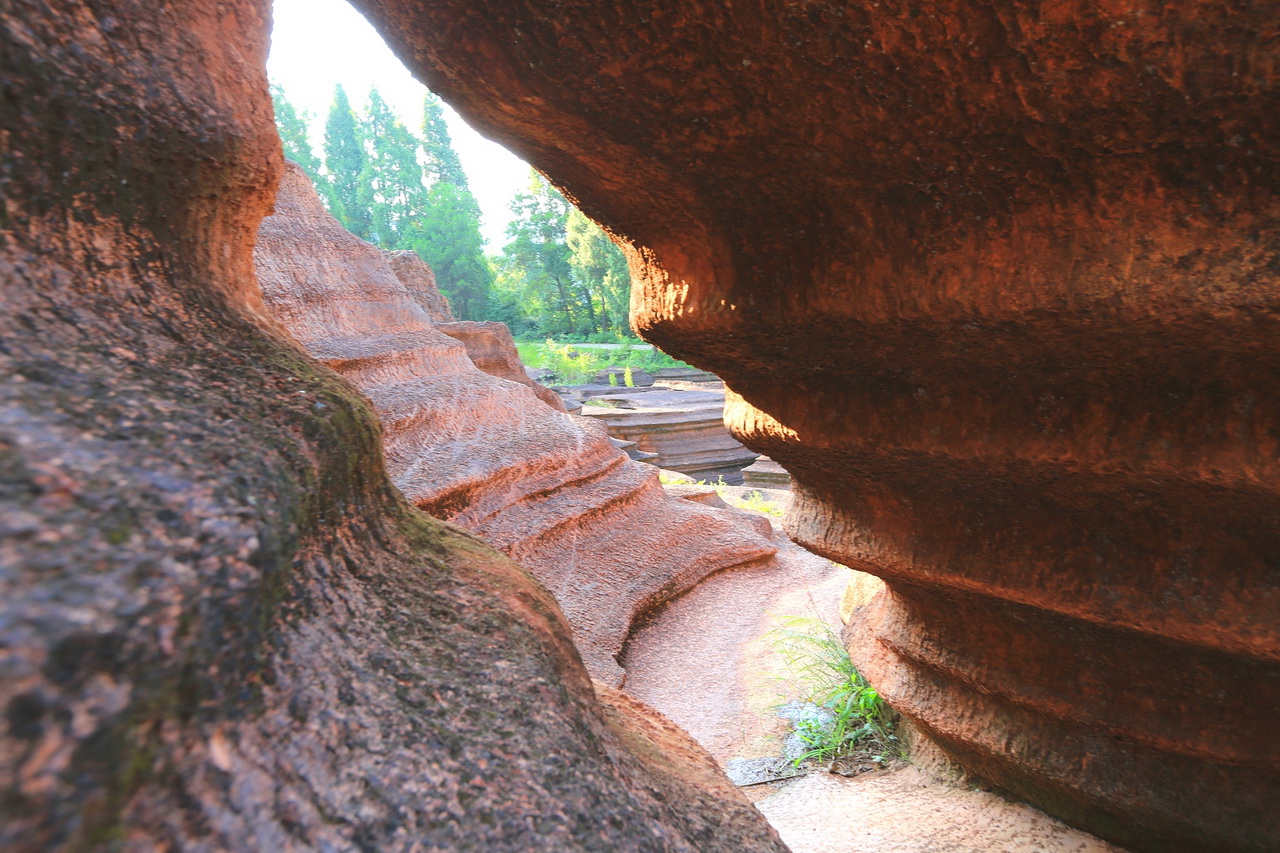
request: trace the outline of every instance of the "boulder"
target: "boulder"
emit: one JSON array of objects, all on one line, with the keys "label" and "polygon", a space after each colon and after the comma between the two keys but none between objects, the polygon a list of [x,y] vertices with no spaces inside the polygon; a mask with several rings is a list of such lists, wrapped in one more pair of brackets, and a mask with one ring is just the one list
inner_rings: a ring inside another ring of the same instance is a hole
[{"label": "boulder", "polygon": [[456,322],[448,300],[438,289],[434,271],[416,252],[400,250],[386,253],[386,258],[393,271],[417,304],[423,309],[430,321],[436,324],[443,324]]},{"label": "boulder", "polygon": [[742,470],[743,485],[772,489],[790,490],[791,486],[791,477],[788,471],[776,462],[766,456],[759,456],[753,463]]},{"label": "boulder", "polygon": [[350,381],[368,397],[382,419],[387,466],[392,480],[417,507],[476,532],[527,568],[553,593],[572,626],[578,647],[593,677],[611,684],[622,680],[616,659],[636,618],[715,571],[772,556],[777,548],[737,515],[666,497],[653,467],[630,460],[610,443],[606,430],[594,422],[555,411],[539,402],[532,389],[480,371],[460,343],[430,321],[376,248],[345,231],[325,210],[304,172],[290,163],[281,182],[273,216],[262,221],[254,258],[266,305],[307,351]]},{"label": "boulder", "polygon": [[267,315],[255,282],[252,251],[259,220],[271,210],[281,163],[265,72],[271,5],[263,0],[85,3],[17,0],[0,7],[0,199],[0,709],[0,849],[17,853],[70,850],[785,850],[755,810],[704,769],[710,760],[662,719],[632,701],[600,700],[569,640],[570,630],[552,597],[525,570],[460,528],[432,519],[404,502],[383,469],[377,416],[351,385],[304,354]]},{"label": "boulder", "polygon": [[526,376],[535,383],[544,384],[555,376],[555,372],[545,368],[536,368],[525,366],[524,369]]},{"label": "boulder", "polygon": [[1275,59],[1280,26],[1273,3],[1190,0],[1169,6],[976,0],[861,4],[767,0],[745,4],[641,0],[625,5],[572,3],[555,16],[533,1],[438,0],[427,15],[412,0],[356,0],[414,70],[477,127],[533,163],[614,234],[630,241],[634,328],[665,351],[723,377],[731,389],[726,415],[741,441],[783,464],[794,476],[791,534],[842,563],[882,576],[889,587],[855,656],[889,701],[964,767],[1058,815],[1124,844],[1173,849],[1273,849],[1280,845],[1280,750],[1273,709],[1280,706],[1280,398],[1263,390],[1280,386],[1280,94]]},{"label": "boulder", "polygon": [[505,324],[497,322],[455,321],[435,323],[436,328],[453,338],[462,342],[472,362],[483,371],[491,375],[531,387],[538,399],[560,411],[567,411],[560,395],[530,378],[519,358],[510,330]]}]

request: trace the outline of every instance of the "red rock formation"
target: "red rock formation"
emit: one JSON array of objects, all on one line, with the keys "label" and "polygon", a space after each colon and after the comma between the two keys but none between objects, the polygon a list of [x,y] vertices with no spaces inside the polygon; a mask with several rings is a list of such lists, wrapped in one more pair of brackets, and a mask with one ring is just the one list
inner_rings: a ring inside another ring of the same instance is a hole
[{"label": "red rock formation", "polygon": [[547,387],[534,382],[527,374],[516,349],[510,330],[504,323],[495,322],[456,321],[436,324],[437,329],[463,343],[472,362],[483,371],[490,375],[529,386],[538,398],[558,411],[565,411],[565,406],[559,394]]},{"label": "red rock formation", "polygon": [[544,406],[529,388],[478,371],[461,344],[435,327],[385,261],[383,253],[344,230],[324,209],[303,171],[290,163],[282,181],[274,215],[262,221],[256,254],[259,280],[268,306],[309,352],[346,377],[370,398],[384,422],[387,465],[393,480],[420,508],[475,531],[526,567],[553,592],[574,629],[578,647],[594,677],[613,683],[622,677],[616,660],[635,618],[715,571],[772,556],[775,546],[738,515],[666,498],[653,467],[633,462],[611,445],[603,428]]},{"label": "red rock formation", "polygon": [[510,331],[504,323],[455,321],[447,299],[438,291],[434,271],[413,251],[385,252],[385,257],[395,275],[436,328],[463,343],[472,362],[483,371],[497,377],[520,383],[532,388],[539,398],[557,410],[564,411],[565,407],[559,395],[547,388],[532,381],[521,363]]},{"label": "red rock formation", "polygon": [[416,252],[404,250],[385,253],[385,257],[396,276],[408,291],[410,295],[425,312],[432,323],[441,324],[455,322],[449,302],[438,289],[434,272],[426,262],[420,258]]},{"label": "red rock formation", "polygon": [[269,18],[267,2],[12,1],[0,10],[0,613],[0,848],[17,853],[54,850],[564,849],[784,849],[753,809],[718,784],[678,778],[660,753],[693,748],[630,702],[598,702],[552,599],[526,572],[464,531],[417,513],[398,496],[381,467],[376,416],[350,387],[268,326],[255,285],[251,251],[259,220],[271,207],[280,160],[264,70]]},{"label": "red rock formation", "polygon": [[1146,847],[1268,849],[1280,845],[1280,753],[1274,710],[1280,703],[1280,499],[1275,488],[1280,457],[1280,194],[1280,21],[1271,2],[1196,0],[1175,4],[961,0],[851,4],[826,0],[568,2],[440,0],[423,9],[409,0],[357,0],[427,82],[479,126],[535,163],[610,228],[632,239],[636,324],[651,341],[724,377],[741,398],[728,415],[745,443],[783,463],[797,482],[790,528],[801,541],[890,582],[874,616],[879,638],[856,653],[892,702],[962,763],[1049,810],[1114,839]]},{"label": "red rock formation", "polygon": [[584,405],[581,414],[605,424],[610,434],[616,438],[635,442],[641,450],[656,454],[655,464],[660,467],[681,472],[700,480],[715,481],[720,478],[729,483],[742,483],[741,470],[757,458],[757,454],[742,445],[725,428],[723,415],[725,399],[724,390],[671,390],[658,385],[639,389],[613,388],[606,394],[591,388],[590,397],[600,405]]}]

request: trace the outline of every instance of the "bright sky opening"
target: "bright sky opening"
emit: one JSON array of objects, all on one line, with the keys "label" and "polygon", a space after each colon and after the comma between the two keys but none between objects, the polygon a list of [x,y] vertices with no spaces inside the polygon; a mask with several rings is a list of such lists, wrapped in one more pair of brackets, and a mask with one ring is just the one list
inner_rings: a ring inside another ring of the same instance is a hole
[{"label": "bright sky opening", "polygon": [[[290,102],[312,115],[313,146],[319,155],[323,123],[332,102],[335,84],[342,84],[357,111],[365,110],[370,87],[377,90],[415,135],[421,133],[422,103],[426,88],[411,76],[370,24],[344,0],[275,0],[271,51],[267,67],[272,81],[283,87]],[[488,241],[490,251],[497,251],[506,243],[505,228],[510,218],[509,205],[514,194],[528,187],[528,166],[503,147],[480,136],[446,105],[445,114],[451,137],[482,213],[481,233]]]}]

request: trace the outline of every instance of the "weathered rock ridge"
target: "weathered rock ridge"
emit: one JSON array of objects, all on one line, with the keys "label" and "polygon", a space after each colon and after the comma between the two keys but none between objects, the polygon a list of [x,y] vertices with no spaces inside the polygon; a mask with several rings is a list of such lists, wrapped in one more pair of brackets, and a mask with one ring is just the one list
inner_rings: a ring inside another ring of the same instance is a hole
[{"label": "weathered rock ridge", "polygon": [[300,168],[288,163],[272,216],[262,220],[256,252],[258,276],[267,306],[311,354],[347,378],[370,399],[382,418],[387,465],[392,479],[418,507],[477,532],[527,568],[553,592],[573,627],[580,652],[594,677],[616,684],[623,675],[616,661],[634,619],[715,571],[771,557],[777,548],[741,515],[666,497],[653,467],[634,462],[612,445],[603,427],[543,405],[527,385],[501,380],[476,368],[461,343],[435,327],[377,248],[346,232],[325,210]]},{"label": "weathered rock ridge", "polygon": [[1280,22],[1273,3],[1196,0],[1171,5],[963,0],[853,4],[824,0],[568,2],[466,0],[356,0],[422,78],[477,125],[537,165],[607,227],[631,240],[635,323],[650,341],[723,377],[737,395],[727,414],[741,440],[787,467],[796,482],[789,528],[802,543],[889,582],[871,618],[877,637],[854,651],[884,696],[962,764],[1021,796],[1108,838],[1146,848],[1272,849],[1280,844],[1280,751],[1274,709],[1280,706],[1280,397],[1280,149]]},{"label": "weathered rock ridge", "polygon": [[270,6],[258,0],[95,3],[15,0],[0,8],[0,560],[0,847],[7,851],[128,850],[701,850],[785,849],[757,814],[708,770],[706,754],[631,699],[593,690],[553,599],[527,572],[471,535],[412,509],[395,491],[382,468],[377,417],[349,384],[307,357],[267,319],[255,284],[252,249],[260,220],[271,208],[281,161],[264,71]]}]

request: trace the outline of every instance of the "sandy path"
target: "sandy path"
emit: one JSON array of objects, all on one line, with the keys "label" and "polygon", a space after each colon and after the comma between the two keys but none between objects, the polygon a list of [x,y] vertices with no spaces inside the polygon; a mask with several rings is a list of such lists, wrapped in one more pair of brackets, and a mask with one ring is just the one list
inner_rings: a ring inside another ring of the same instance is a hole
[{"label": "sandy path", "polygon": [[[729,759],[780,754],[784,725],[769,709],[786,698],[777,677],[782,665],[766,636],[777,618],[815,613],[838,625],[838,602],[850,572],[791,545],[770,564],[716,574],[657,614],[628,643],[623,662],[628,674],[624,690],[654,707],[691,733],[723,766]],[[911,767],[848,778],[820,773],[777,785],[742,789],[754,798],[775,790],[756,804],[796,853],[978,853],[982,851],[1042,851],[1046,853],[1115,853],[1119,850],[1023,804],[1011,803],[992,794],[946,786]]]}]

